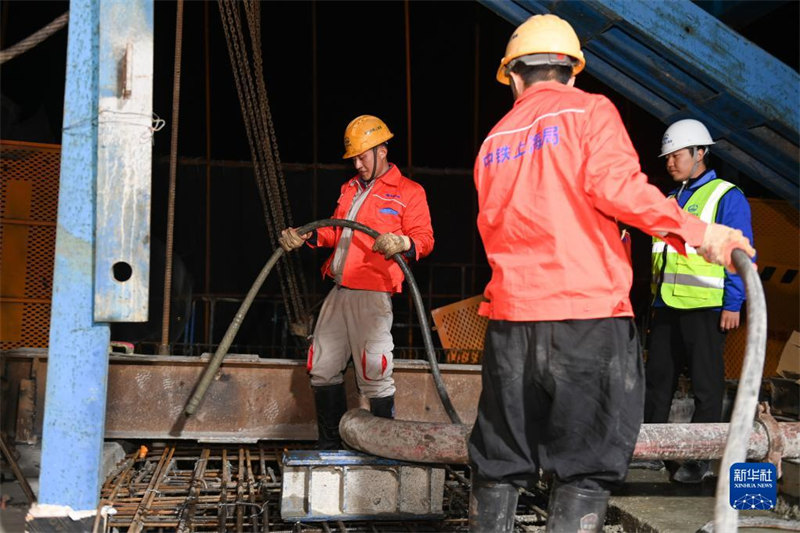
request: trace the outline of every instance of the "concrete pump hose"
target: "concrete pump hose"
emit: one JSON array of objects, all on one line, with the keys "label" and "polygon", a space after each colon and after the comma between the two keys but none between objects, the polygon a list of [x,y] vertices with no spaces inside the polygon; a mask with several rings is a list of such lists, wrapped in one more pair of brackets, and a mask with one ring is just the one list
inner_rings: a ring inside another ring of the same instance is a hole
[{"label": "concrete pump hose", "polygon": [[738,249],[733,251],[732,258],[736,271],[744,281],[747,301],[747,340],[742,372],[738,386],[729,428],[728,439],[721,463],[716,491],[714,530],[720,532],[736,531],[738,511],[731,506],[729,501],[730,479],[730,468],[732,464],[746,461],[746,452],[756,410],[761,383],[765,356],[767,329],[767,317],[765,296],[760,278],[750,259],[744,251]]},{"label": "concrete pump hose", "polygon": [[[254,299],[273,267],[284,253],[283,248],[277,248],[260,272],[246,296],[224,336],[214,355],[209,362],[184,410],[187,417],[194,414],[218,370]],[[392,257],[402,270],[412,295],[419,320],[431,372],[437,392],[444,408],[453,424],[462,424],[460,418],[453,406],[443,382],[434,350],[426,313],[422,303],[422,298],[414,277],[404,259],[398,253]],[[302,235],[321,227],[342,227],[363,232],[375,239],[380,235],[377,231],[357,222],[341,219],[322,219],[297,228],[297,234]]]}]

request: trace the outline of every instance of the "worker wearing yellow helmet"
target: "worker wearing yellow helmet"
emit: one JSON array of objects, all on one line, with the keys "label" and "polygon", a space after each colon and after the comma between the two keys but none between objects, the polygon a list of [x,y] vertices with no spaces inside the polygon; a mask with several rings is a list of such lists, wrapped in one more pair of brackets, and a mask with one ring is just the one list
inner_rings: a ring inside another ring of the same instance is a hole
[{"label": "worker wearing yellow helmet", "polygon": [[740,231],[694,218],[648,183],[616,107],[605,97],[574,88],[575,78],[587,65],[578,38],[570,23],[552,14],[532,16],[514,31],[498,68],[497,80],[510,86],[515,101],[512,109],[495,125],[481,145],[473,168],[479,207],[477,223],[492,272],[479,313],[489,318],[483,357],[482,387],[477,418],[468,444],[473,477],[469,519],[470,531],[513,532],[518,487],[531,488],[537,483],[540,469],[553,476],[547,527],[549,532],[602,531],[610,488],[624,481],[642,421],[644,393],[643,366],[629,295],[633,276],[616,220],[658,236],[685,253],[687,244],[714,263],[730,265],[731,245],[755,253]]},{"label": "worker wearing yellow helmet", "polygon": [[496,76],[499,82],[506,85],[510,85],[512,81],[508,73],[517,65],[535,66],[540,65],[557,65],[570,67],[572,76],[576,76],[584,69],[586,62],[577,36],[568,22],[554,15],[537,15],[530,18],[516,29],[509,40],[504,57],[501,60]]},{"label": "worker wearing yellow helmet", "polygon": [[393,318],[391,296],[401,290],[404,277],[399,265],[391,258],[398,253],[407,261],[417,260],[432,252],[434,241],[431,220],[425,192],[421,185],[403,176],[397,167],[388,160],[388,140],[394,136],[382,120],[372,115],[361,115],[351,121],[345,129],[343,158],[352,161],[357,174],[344,183],[332,218],[353,220],[378,231],[381,235],[373,241],[368,235],[345,228],[324,227],[300,237],[292,227],[283,230],[279,242],[286,251],[297,249],[305,243],[313,247],[328,247],[334,250],[322,267],[323,276],[331,279],[334,285],[321,307],[308,356],[308,368],[316,406],[320,449],[339,449],[342,445],[338,429],[340,419],[346,410],[344,372],[352,353],[358,388],[369,400],[373,415],[394,418],[393,342],[391,331]]}]

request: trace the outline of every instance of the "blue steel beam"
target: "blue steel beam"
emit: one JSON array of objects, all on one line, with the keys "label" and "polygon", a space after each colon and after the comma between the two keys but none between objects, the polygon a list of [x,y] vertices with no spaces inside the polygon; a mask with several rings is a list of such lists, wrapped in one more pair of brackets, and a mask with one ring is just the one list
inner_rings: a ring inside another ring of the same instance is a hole
[{"label": "blue steel beam", "polygon": [[479,0],[479,2],[515,26],[534,14],[547,12],[548,11],[544,8],[532,12],[522,7],[511,1],[505,0]]},{"label": "blue steel beam", "polygon": [[[646,110],[666,122],[672,121],[661,117],[688,118],[700,118],[707,126],[716,142],[711,151],[750,176],[756,178],[779,196],[795,204],[797,203],[798,187],[764,164],[759,159],[740,149],[738,145],[720,137],[720,131],[728,131],[727,127],[719,125],[715,118],[693,105],[685,104],[683,111],[646,86],[631,78],[627,79],[625,73],[588,50],[583,50],[588,64],[592,65],[592,74],[630,100],[638,103],[647,102]],[[729,131],[728,136],[747,146],[753,146],[753,141],[742,141],[742,135],[731,135]],[[626,78],[626,83],[612,84]],[[773,148],[777,145],[777,141],[770,143]],[[654,132],[657,139],[661,132]]]},{"label": "blue steel beam", "polygon": [[701,9],[688,0],[667,0],[656,2],[624,0],[587,0],[583,2],[545,2],[520,0],[520,6],[539,10],[551,3],[556,12],[589,9],[588,14],[598,13],[607,23],[633,29],[636,33],[649,38],[648,43],[662,52],[665,57],[676,56],[726,89],[739,100],[743,101],[760,110],[768,120],[774,121],[796,136],[800,130],[800,115],[797,111],[797,105],[800,100],[800,75],[796,72]]},{"label": "blue steel beam", "polygon": [[99,54],[103,32],[121,32],[124,26],[137,24],[138,19],[118,18],[120,28],[110,24],[107,15],[114,6],[126,5],[131,17],[144,17],[152,22],[153,0],[72,0],[70,6],[60,182],[47,379],[43,432],[39,503],[31,513],[33,517],[62,516],[67,509],[93,515],[97,509],[101,485],[101,465],[105,424],[109,335],[108,323],[95,322],[93,315],[96,226],[98,159],[98,107],[101,95],[99,80],[102,61],[113,62],[113,69],[119,64],[120,54]]},{"label": "blue steel beam", "polygon": [[[800,76],[784,65],[738,35],[690,2],[673,0],[659,3],[624,0],[559,1],[555,0],[479,0],[515,26],[533,14],[553,12],[569,21],[580,37],[587,60],[587,71],[667,124],[682,118],[691,117],[703,120],[722,149],[715,152],[754,179],[796,204],[798,195],[798,123],[800,116],[796,110],[800,88]],[[745,76],[753,77],[755,70],[762,73],[758,80],[740,79]],[[739,73],[726,73],[724,69],[739,69]],[[765,71],[775,80],[763,79]],[[715,38],[725,44],[721,47],[715,43]]]},{"label": "blue steel beam", "polygon": [[[706,124],[715,140],[727,141],[732,149],[716,153],[781,196],[795,202],[798,195],[798,133],[788,130],[786,125],[770,119],[758,104],[744,99],[730,88],[728,79],[719,79],[681,52],[665,45],[658,28],[653,27],[651,34],[633,26],[629,21],[611,17],[598,6],[603,0],[588,2],[552,2],[552,8],[560,15],[572,22],[585,44],[585,50],[593,52],[619,71],[611,78],[596,74],[593,63],[587,63],[587,70],[625,95],[631,84],[643,83],[657,98],[634,101],[666,124],[685,118],[698,118]],[[672,25],[687,19],[679,8],[684,8],[703,20],[703,29],[714,19],[688,2],[670,2],[674,10]],[[750,44],[757,58],[751,60],[784,66],[758,48]],[[666,115],[658,112],[660,103],[665,101],[675,106],[675,112]],[[520,0],[526,6],[542,10],[543,2]],[[760,97],[776,101],[783,97],[779,94],[767,92]],[[747,55],[737,49],[732,52],[738,56]],[[641,10],[650,7],[638,3]]]}]

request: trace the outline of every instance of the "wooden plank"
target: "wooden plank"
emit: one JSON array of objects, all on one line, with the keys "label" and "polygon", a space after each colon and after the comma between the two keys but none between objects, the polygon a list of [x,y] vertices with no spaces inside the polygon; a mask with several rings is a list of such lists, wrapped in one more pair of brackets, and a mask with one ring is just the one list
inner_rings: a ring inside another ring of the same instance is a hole
[{"label": "wooden plank", "polygon": [[31,379],[22,379],[19,385],[19,397],[17,406],[16,429],[16,441],[21,443],[32,444],[36,443],[38,439],[35,434],[34,426],[35,410],[35,381]]}]

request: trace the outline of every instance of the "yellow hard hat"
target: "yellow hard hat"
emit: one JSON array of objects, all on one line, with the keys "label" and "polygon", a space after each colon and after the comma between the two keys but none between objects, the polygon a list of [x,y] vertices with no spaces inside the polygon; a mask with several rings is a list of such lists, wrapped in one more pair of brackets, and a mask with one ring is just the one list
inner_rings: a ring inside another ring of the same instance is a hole
[{"label": "yellow hard hat", "polygon": [[383,143],[393,137],[393,135],[384,122],[375,116],[367,115],[361,115],[350,122],[346,128],[344,136],[344,142],[345,152],[342,159],[348,159],[359,155],[370,149]]},{"label": "yellow hard hat", "polygon": [[[573,28],[568,22],[553,14],[533,15],[517,28],[509,40],[496,77],[499,82],[509,86],[510,81],[506,71],[509,63],[518,58],[538,54],[542,55],[547,54],[551,57],[540,58],[534,62],[524,61],[528,64],[573,64],[573,76],[582,71],[585,66],[585,59],[580,47],[580,42]],[[566,58],[562,56],[567,56],[575,61],[561,62]]]}]

